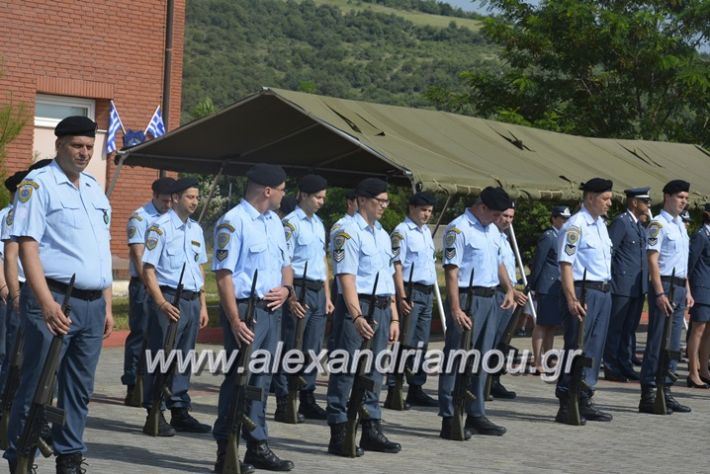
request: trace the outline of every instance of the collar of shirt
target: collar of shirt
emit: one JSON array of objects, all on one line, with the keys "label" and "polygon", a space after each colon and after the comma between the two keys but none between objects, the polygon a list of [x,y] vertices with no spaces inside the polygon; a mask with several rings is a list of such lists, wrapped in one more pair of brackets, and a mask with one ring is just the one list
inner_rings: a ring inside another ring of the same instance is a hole
[{"label": "collar of shirt", "polygon": [[550,228],[553,232],[555,237],[557,237],[559,234],[559,230],[553,226]]},{"label": "collar of shirt", "polygon": [[[50,163],[47,167],[54,178],[57,184],[67,184],[76,189],[73,183],[68,177],[55,159]],[[81,178],[84,177],[80,175],[80,185],[85,183],[87,180]]]},{"label": "collar of shirt", "polygon": [[631,210],[627,210],[627,212],[631,218],[634,223],[638,223],[638,219]]},{"label": "collar of shirt", "polygon": [[682,218],[679,216],[674,217],[664,209],[662,209],[660,214],[659,216],[664,218],[666,221],[674,223],[677,225],[683,225]]},{"label": "collar of shirt", "polygon": [[409,216],[407,216],[404,221],[410,230],[417,230],[421,232],[423,230],[422,227],[418,226]]},{"label": "collar of shirt", "polygon": [[595,219],[587,209],[583,206],[582,205],[581,211],[580,211],[584,217],[587,224],[591,225],[593,224],[597,225],[601,222],[603,225],[603,220],[600,216]]},{"label": "collar of shirt", "polygon": [[150,201],[145,205],[143,206],[144,210],[147,214],[152,216],[155,215],[159,215],[161,214],[154,205],[152,201]]},{"label": "collar of shirt", "polygon": [[188,219],[184,222],[182,221],[176,211],[170,208],[169,212],[169,216],[172,224],[174,228],[178,229],[184,226],[187,227],[190,220],[188,216]]},{"label": "collar of shirt", "polygon": [[465,212],[465,216],[469,221],[472,226],[477,227],[484,231],[488,230],[487,229],[487,226],[483,226],[481,222],[479,220],[472,212],[470,208],[467,208]]},{"label": "collar of shirt", "polygon": [[267,211],[263,214],[259,213],[259,211],[250,203],[246,199],[242,199],[240,204],[248,216],[253,220],[261,219],[264,220],[270,219],[273,217],[273,213],[271,211]]},{"label": "collar of shirt", "polygon": [[[353,217],[357,224],[360,229],[364,229],[369,228],[371,227],[358,211]],[[381,223],[380,225],[379,221],[375,221],[372,231],[376,230],[381,228]]]},{"label": "collar of shirt", "polygon": [[305,220],[311,222],[318,222],[319,220],[318,216],[314,213],[313,215],[309,217],[305,211],[299,206],[296,206],[295,210],[293,212],[295,217],[296,217],[300,220]]}]

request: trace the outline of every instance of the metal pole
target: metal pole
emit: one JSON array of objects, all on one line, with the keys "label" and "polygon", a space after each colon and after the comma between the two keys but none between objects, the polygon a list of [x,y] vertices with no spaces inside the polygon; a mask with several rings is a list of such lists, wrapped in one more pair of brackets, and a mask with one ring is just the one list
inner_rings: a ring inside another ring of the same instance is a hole
[{"label": "metal pole", "polygon": [[[172,62],[173,38],[174,0],[167,0],[166,9],[165,45],[163,80],[162,101],[162,116],[166,131],[169,130],[170,116],[170,94],[171,72]],[[166,176],[166,171],[161,169],[160,172],[160,177]]]},{"label": "metal pole", "polygon": [[110,184],[106,192],[107,199],[108,197],[109,199],[117,184],[117,181],[125,159],[126,157],[125,155],[121,155],[119,162],[112,177]]},{"label": "metal pole", "polygon": [[[434,286],[437,309],[439,313],[441,323],[444,334],[446,334],[447,327],[443,303],[438,283],[438,280]],[[452,198],[451,194],[447,192],[447,199],[441,211],[436,224],[432,235],[435,236],[441,223],[441,221],[445,212],[448,208]]]},{"label": "metal pole", "polygon": [[224,166],[223,163],[211,184],[207,199],[201,211],[197,222],[200,224],[212,199],[216,188],[216,184],[222,175]]},{"label": "metal pole", "polygon": [[[513,224],[511,223],[509,230],[510,237],[513,250],[516,258],[516,262],[520,270],[523,283],[526,287],[528,284],[523,264],[514,231]],[[531,292],[528,292],[528,304],[527,304],[529,312],[528,312],[533,318],[536,323],[537,316],[534,304],[532,302]]]}]

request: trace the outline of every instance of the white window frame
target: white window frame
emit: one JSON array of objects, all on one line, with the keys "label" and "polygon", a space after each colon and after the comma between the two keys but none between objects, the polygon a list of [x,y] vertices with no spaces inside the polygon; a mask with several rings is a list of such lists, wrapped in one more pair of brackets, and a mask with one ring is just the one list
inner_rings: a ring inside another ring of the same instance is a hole
[{"label": "white window frame", "polygon": [[[87,109],[87,117],[95,121],[95,111],[96,105],[95,100],[91,99],[63,96],[58,96],[41,94],[37,94],[36,99],[36,103],[41,103],[53,105],[59,105],[71,107],[81,107]],[[35,115],[34,120],[35,126],[46,127],[55,127],[61,120],[57,119],[45,117],[39,117]]]}]

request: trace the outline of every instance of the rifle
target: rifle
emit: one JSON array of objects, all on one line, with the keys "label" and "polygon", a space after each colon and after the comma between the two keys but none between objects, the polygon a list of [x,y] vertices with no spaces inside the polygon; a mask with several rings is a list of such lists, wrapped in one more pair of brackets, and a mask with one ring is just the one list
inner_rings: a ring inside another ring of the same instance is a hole
[{"label": "rifle", "polygon": [[140,407],[143,403],[143,398],[144,382],[146,359],[145,353],[148,347],[147,327],[144,335],[138,364],[136,368],[136,378],[133,390],[127,400],[127,406]]},{"label": "rifle", "polygon": [[[234,379],[234,396],[231,402],[228,414],[227,425],[230,429],[227,439],[227,446],[223,468],[220,474],[241,474],[241,467],[238,455],[242,424],[250,432],[256,429],[256,424],[247,415],[250,400],[259,400],[263,398],[263,392],[261,388],[249,385],[250,373],[249,366],[253,349],[252,343],[247,344],[242,343],[240,347],[237,367],[233,375]],[[256,289],[258,270],[255,269],[245,315],[244,322],[249,329],[253,331],[255,325]]]},{"label": "rifle", "polygon": [[[22,432],[17,442],[17,464],[15,472],[24,474],[29,472],[33,464],[36,450],[38,448],[44,457],[48,457],[53,454],[53,450],[40,435],[45,421],[55,424],[64,424],[64,410],[52,405],[56,375],[61,359],[61,353],[63,345],[63,335],[54,335],[52,339],[32,401],[29,413]],[[68,318],[71,312],[70,299],[74,288],[75,274],[73,274],[64,295],[60,310]]]},{"label": "rifle", "polygon": [[[584,320],[577,323],[577,348],[582,352],[573,357],[571,365],[571,379],[569,389],[569,395],[567,401],[568,414],[567,423],[574,426],[580,426],[582,422],[579,406],[579,402],[581,391],[587,387],[583,379],[584,368],[588,367],[592,367],[592,359],[585,354],[583,345],[584,337]],[[586,268],[583,275],[581,291],[579,301],[580,305],[584,308],[586,301]]]},{"label": "rifle", "polygon": [[472,348],[472,335],[474,328],[475,319],[472,314],[474,269],[472,269],[466,294],[466,300],[464,312],[471,320],[471,328],[462,330],[460,346],[465,352],[460,362],[456,376],[453,395],[453,407],[454,413],[452,423],[452,440],[465,441],[465,425],[464,421],[465,407],[466,403],[472,401],[476,400],[476,396],[471,392],[470,388],[472,381],[471,364],[468,355]]},{"label": "rifle", "polygon": [[[143,433],[154,437],[158,436],[161,411],[162,405],[164,400],[172,395],[170,385],[175,368],[175,358],[171,358],[167,371],[161,371],[154,376],[152,396],[152,404],[149,410],[146,422],[143,428]],[[167,330],[163,348],[164,357],[168,358],[174,349],[176,341],[178,326],[178,322],[170,319]],[[184,263],[182,268],[172,305],[179,309],[181,296],[183,289],[183,279],[186,263]]]},{"label": "rifle", "polygon": [[[345,452],[343,454],[352,458],[356,457],[357,448],[356,443],[358,417],[365,419],[369,418],[369,414],[364,406],[364,399],[366,392],[374,390],[374,383],[373,379],[367,376],[366,368],[366,362],[361,354],[371,352],[374,336],[369,339],[363,339],[360,350],[361,357],[359,359],[348,405],[346,431],[345,439],[343,444]],[[377,322],[373,319],[375,306],[377,285],[379,278],[379,273],[377,273],[369,301],[368,311],[365,317],[366,322],[375,330]]]},{"label": "rifle", "polygon": [[[21,371],[23,360],[22,355],[24,343],[24,334],[23,325],[19,324],[15,338],[15,345],[10,358],[8,368],[8,373],[4,388],[0,405],[1,414],[0,415],[0,449],[7,450],[9,443],[8,435],[9,425],[9,419],[13,401],[20,382]],[[16,317],[21,316],[17,313]]]},{"label": "rifle", "polygon": [[[401,373],[398,369],[402,360],[402,350],[406,348],[410,350],[411,346],[408,342],[413,340],[413,332],[415,328],[412,322],[411,314],[407,316],[400,314],[400,326],[399,349],[395,358],[395,370],[398,371],[394,374],[395,386],[389,389],[384,405],[385,408],[401,411],[405,409],[405,399],[403,394],[404,378],[406,377],[409,384],[413,375],[410,367],[404,367]],[[410,268],[407,286],[406,301],[412,307],[413,276],[414,268],[413,263]]]},{"label": "rifle", "polygon": [[[661,341],[658,366],[656,374],[656,394],[654,404],[654,414],[667,415],[667,407],[666,398],[664,390],[666,377],[670,378],[673,383],[677,380],[677,376],[672,372],[671,367],[672,360],[680,360],[680,351],[673,351],[669,349],[671,335],[673,314],[669,316],[664,315],[664,329],[663,338]],[[672,275],[668,295],[671,304],[675,310],[674,300],[675,286],[675,268],[673,268]]]},{"label": "rifle", "polygon": [[[297,410],[298,394],[301,389],[306,386],[306,381],[300,372],[288,375],[288,402],[286,406],[286,423],[298,424],[298,414]],[[296,318],[296,322],[294,338],[294,348],[303,353],[303,340],[305,328],[305,317],[303,318]],[[299,289],[298,303],[305,306],[307,268],[308,270],[308,262],[305,262],[302,280],[302,284]]]}]

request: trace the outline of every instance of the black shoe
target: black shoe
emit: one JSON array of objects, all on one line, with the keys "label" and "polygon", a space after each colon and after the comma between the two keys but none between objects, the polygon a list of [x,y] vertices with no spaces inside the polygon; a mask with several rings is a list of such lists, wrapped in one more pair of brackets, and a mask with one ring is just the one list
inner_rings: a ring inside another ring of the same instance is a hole
[{"label": "black shoe", "polygon": [[175,408],[170,410],[172,414],[170,424],[176,431],[196,433],[207,433],[211,432],[211,428],[208,424],[203,424],[190,415],[187,408]]},{"label": "black shoe", "polygon": [[[453,417],[442,417],[442,425],[440,433],[441,438],[449,440],[453,440],[452,426],[453,424]],[[471,431],[464,426],[464,440],[469,440],[472,436]]]},{"label": "black shoe", "polygon": [[465,428],[471,431],[472,434],[492,435],[501,436],[507,431],[504,427],[494,424],[484,416],[472,416],[470,415],[466,417]]},{"label": "black shoe", "polygon": [[313,391],[301,391],[299,395],[300,399],[300,405],[299,403],[298,413],[307,419],[323,420],[327,420],[327,412],[316,403]]},{"label": "black shoe", "polygon": [[[217,457],[214,468],[214,472],[221,474],[224,468],[225,456],[226,456],[227,440],[218,440],[217,443],[218,447],[217,452]],[[255,470],[254,466],[240,462],[240,470],[241,474],[252,474]]]},{"label": "black shoe", "polygon": [[[655,414],[655,405],[656,391],[655,387],[648,385],[642,385],[642,390],[641,397],[639,405],[639,413]],[[666,414],[669,415],[673,413],[673,410],[666,403]]]},{"label": "black shoe", "polygon": [[605,370],[605,380],[615,382],[620,382],[624,383],[628,382],[628,378],[623,375],[619,373],[608,371]]},{"label": "black shoe", "polygon": [[626,369],[622,370],[622,375],[628,379],[630,381],[640,381],[640,377],[638,373],[633,370],[634,369],[628,368],[630,369]]},{"label": "black shoe", "polygon": [[244,462],[252,465],[257,469],[262,469],[274,471],[291,471],[294,467],[294,462],[287,460],[282,460],[271,450],[266,441],[261,441],[255,442],[251,441],[247,443],[247,450],[244,458]]},{"label": "black shoe", "polygon": [[595,406],[590,398],[580,398],[580,415],[587,420],[592,421],[608,422],[612,421],[613,417],[610,413],[604,412],[600,410]]},{"label": "black shoe", "polygon": [[691,408],[687,406],[681,404],[672,396],[671,391],[669,386],[665,386],[663,390],[665,395],[667,408],[671,409],[673,412],[684,413],[691,413]]},{"label": "black shoe", "polygon": [[82,474],[86,473],[86,469],[81,466],[86,464],[81,453],[72,453],[70,454],[61,454],[56,457],[56,474]]},{"label": "black shoe", "polygon": [[[347,424],[347,422],[330,425],[331,435],[327,453],[347,457],[351,457],[345,450],[344,443],[346,434]],[[364,453],[363,449],[356,445],[355,450],[355,457],[361,457]]]},{"label": "black shoe", "polygon": [[164,412],[161,410],[158,422],[158,431],[157,436],[162,437],[171,437],[176,434],[176,430],[172,425],[168,423],[164,416]]},{"label": "black shoe", "polygon": [[139,404],[135,404],[133,398],[133,393],[135,389],[135,385],[127,385],[127,391],[126,395],[124,399],[124,406],[138,407],[140,406]]},{"label": "black shoe", "polygon": [[516,399],[516,392],[506,389],[500,382],[499,377],[495,376],[492,383],[491,388],[491,395],[496,399]]},{"label": "black shoe", "polygon": [[[569,413],[566,400],[560,398],[560,406],[556,415],[555,420],[556,422],[564,424],[571,424],[569,418]],[[586,425],[586,420],[584,416],[583,417],[580,412],[580,426]]]},{"label": "black shoe", "polygon": [[707,389],[709,388],[707,384],[705,383],[697,384],[688,376],[686,379],[686,383],[689,388]]},{"label": "black shoe", "polygon": [[423,390],[421,385],[410,385],[407,394],[406,403],[412,406],[433,407],[438,407],[438,401],[429,395]]},{"label": "black shoe", "polygon": [[[293,420],[292,420],[287,416],[288,412],[288,406],[290,402],[287,396],[281,396],[276,398],[277,405],[276,410],[274,416],[274,421],[293,424]],[[305,419],[303,414],[301,414],[299,410],[296,414],[296,423],[302,423]]]},{"label": "black shoe", "polygon": [[362,422],[362,433],[359,445],[364,451],[375,451],[387,453],[398,453],[401,449],[401,444],[389,441],[382,431],[381,425],[381,421],[370,419]]}]

